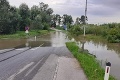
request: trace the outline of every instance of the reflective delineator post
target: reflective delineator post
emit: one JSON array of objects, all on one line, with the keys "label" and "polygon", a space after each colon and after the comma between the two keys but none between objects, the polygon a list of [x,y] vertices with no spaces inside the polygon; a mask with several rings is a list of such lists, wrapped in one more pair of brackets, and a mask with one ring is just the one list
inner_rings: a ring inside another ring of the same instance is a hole
[{"label": "reflective delineator post", "polygon": [[35,42],[37,38],[35,35]]},{"label": "reflective delineator post", "polygon": [[106,66],[104,78],[104,80],[109,80],[109,77],[111,64],[112,63],[108,62],[107,61]]}]

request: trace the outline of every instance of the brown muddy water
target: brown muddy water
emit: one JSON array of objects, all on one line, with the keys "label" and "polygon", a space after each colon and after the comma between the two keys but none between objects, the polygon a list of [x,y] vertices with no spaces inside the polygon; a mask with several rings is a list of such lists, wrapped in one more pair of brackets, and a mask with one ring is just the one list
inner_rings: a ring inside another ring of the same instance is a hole
[{"label": "brown muddy water", "polygon": [[17,48],[32,47],[32,48],[35,47],[41,47],[39,46],[46,47],[44,46],[51,47],[58,47],[65,46],[65,42],[69,40],[66,38],[66,34],[65,34],[60,31],[55,31],[57,32],[54,32],[44,36],[38,36],[26,39],[0,39],[0,50],[3,49]]},{"label": "brown muddy water", "polygon": [[[103,68],[105,68],[105,62],[107,61],[111,62],[112,66],[111,65],[111,70],[110,74],[116,77],[118,79],[116,80],[120,80],[120,43],[108,43],[105,41],[101,39],[97,40],[86,40],[84,44],[82,40],[80,39],[82,38],[75,38],[76,43],[81,47],[84,45],[84,49],[87,49],[90,53],[91,54],[96,55],[96,59],[99,60],[100,63]],[[32,47],[32,48],[35,47],[40,47],[38,46],[47,47],[60,47],[65,46],[65,42],[69,41],[69,40],[66,34],[60,31],[56,31],[56,32],[48,34],[48,35],[43,36],[39,36],[26,39],[1,39],[0,42],[0,50],[13,48],[17,48]],[[74,41],[74,39],[71,40]]]},{"label": "brown muddy water", "polygon": [[108,62],[111,62],[111,69],[110,74],[116,78],[118,80],[120,80],[120,43],[109,43],[106,41],[102,39],[96,40],[86,40],[84,41],[80,38],[75,37],[77,38],[75,38],[77,45],[78,43],[79,47],[84,47],[85,50],[86,48],[89,52],[91,54],[95,55],[97,60],[98,60],[101,66],[105,69],[106,63],[105,65],[106,61]]}]

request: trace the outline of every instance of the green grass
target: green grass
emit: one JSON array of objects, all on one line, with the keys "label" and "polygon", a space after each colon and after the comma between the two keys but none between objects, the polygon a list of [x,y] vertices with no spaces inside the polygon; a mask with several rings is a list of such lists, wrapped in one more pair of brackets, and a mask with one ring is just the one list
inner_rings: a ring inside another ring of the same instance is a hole
[{"label": "green grass", "polygon": [[[86,75],[88,79],[89,80],[104,80],[104,72],[105,72],[103,68],[101,68],[97,60],[92,56],[87,53],[83,52],[80,53],[79,50],[80,50],[78,46],[73,42],[67,42],[66,45],[67,47],[71,52],[74,56],[76,59],[77,57],[77,61],[78,60]],[[110,76],[109,80],[116,80],[114,77]]]},{"label": "green grass", "polygon": [[87,34],[85,37],[86,39],[93,40],[98,40],[99,42],[99,40],[108,42],[106,38],[102,36],[98,35]]},{"label": "green grass", "polygon": [[104,37],[100,36],[98,36],[89,34],[85,36],[87,37],[85,38],[90,39],[99,39]]},{"label": "green grass", "polygon": [[64,30],[63,27],[57,26],[56,25],[56,29],[60,30]]},{"label": "green grass", "polygon": [[31,30],[31,32],[30,30],[28,34],[25,33],[25,31],[19,31],[14,34],[4,35],[0,35],[0,39],[9,38],[25,38],[39,35],[44,35],[49,33],[50,32],[54,30],[47,31],[49,30]]}]

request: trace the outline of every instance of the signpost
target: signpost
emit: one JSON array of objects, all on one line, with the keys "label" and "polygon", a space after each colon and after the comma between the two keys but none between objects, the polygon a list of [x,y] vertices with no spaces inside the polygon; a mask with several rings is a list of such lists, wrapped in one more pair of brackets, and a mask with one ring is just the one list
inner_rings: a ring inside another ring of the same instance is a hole
[{"label": "signpost", "polygon": [[29,27],[27,25],[25,28],[26,31],[25,32],[27,35],[29,32]]}]

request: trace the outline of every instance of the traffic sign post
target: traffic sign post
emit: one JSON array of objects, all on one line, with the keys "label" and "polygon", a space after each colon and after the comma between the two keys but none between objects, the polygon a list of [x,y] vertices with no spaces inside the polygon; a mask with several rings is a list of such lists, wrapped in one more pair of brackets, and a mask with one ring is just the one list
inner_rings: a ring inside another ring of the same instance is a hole
[{"label": "traffic sign post", "polygon": [[111,64],[110,62],[107,62],[106,65],[105,73],[104,80],[109,80],[109,77]]},{"label": "traffic sign post", "polygon": [[29,26],[25,27],[25,31],[26,29],[25,33],[29,33],[29,27],[27,27]]}]

